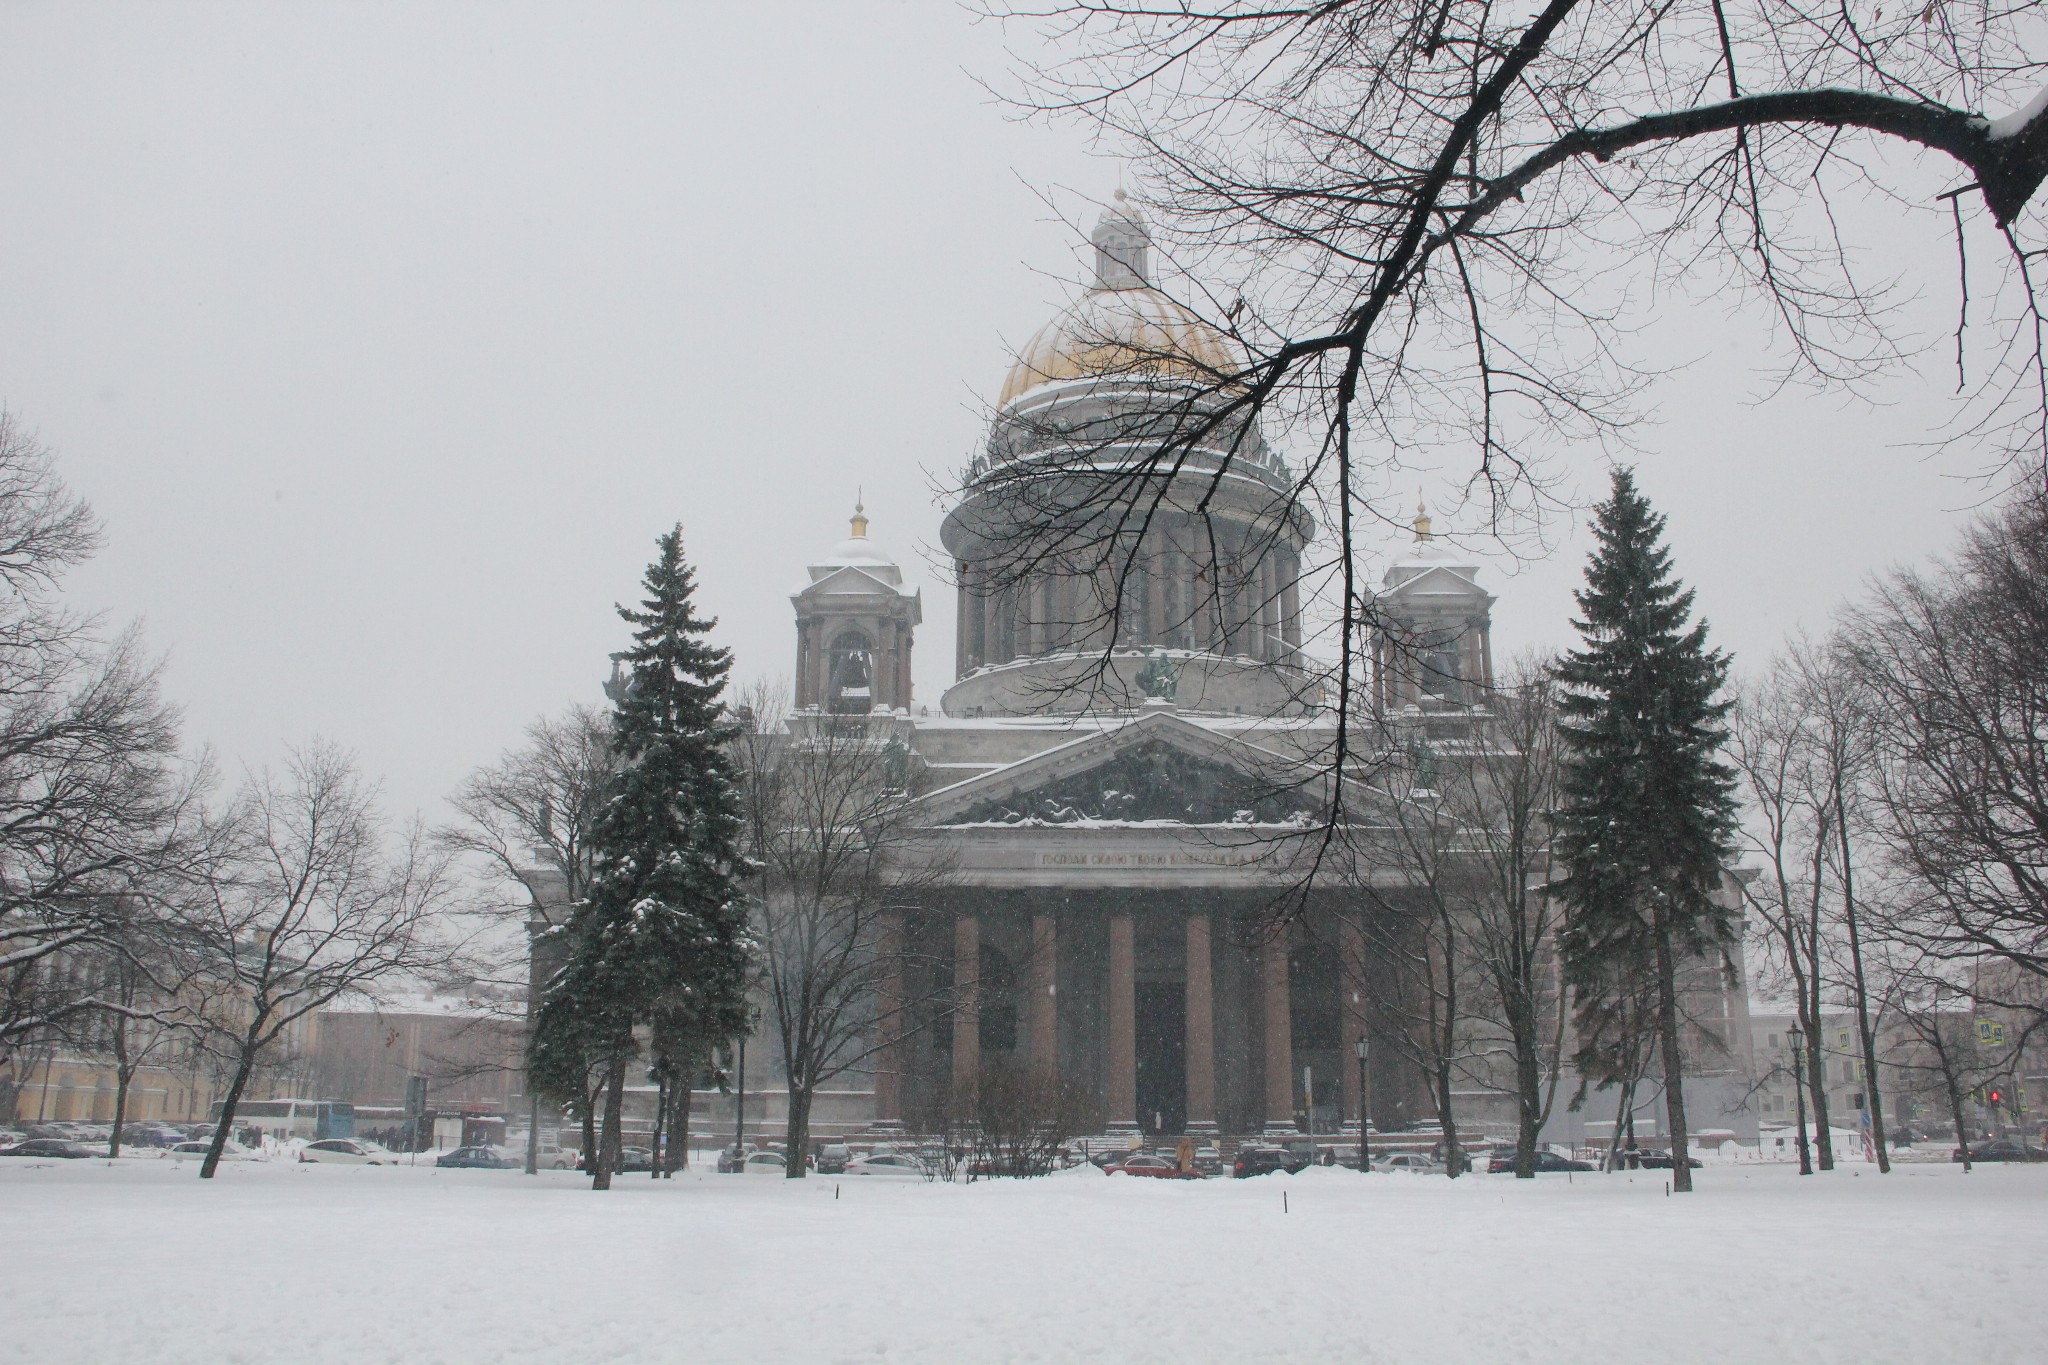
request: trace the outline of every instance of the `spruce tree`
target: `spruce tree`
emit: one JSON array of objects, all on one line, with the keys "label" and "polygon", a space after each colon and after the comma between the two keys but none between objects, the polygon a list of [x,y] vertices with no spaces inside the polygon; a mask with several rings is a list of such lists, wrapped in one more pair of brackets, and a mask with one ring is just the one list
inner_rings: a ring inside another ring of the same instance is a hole
[{"label": "spruce tree", "polygon": [[730,652],[705,640],[716,623],[695,613],[693,573],[684,560],[679,526],[659,540],[659,554],[644,577],[646,597],[639,609],[620,607],[620,615],[634,628],[633,645],[619,657],[612,741],[617,768],[591,833],[592,869],[587,896],[568,921],[569,954],[540,1011],[533,1052],[551,1078],[573,1079],[580,1056],[604,1069],[603,1135],[590,1166],[596,1188],[607,1188],[618,1158],[623,1083],[640,1053],[633,1029],[660,1021],[672,1032],[681,1023],[710,1039],[730,1036],[742,1022],[748,957],[740,803],[726,748],[735,731],[721,701],[731,665]]},{"label": "spruce tree", "polygon": [[1734,932],[1730,917],[1713,899],[1730,856],[1736,815],[1735,773],[1720,757],[1730,702],[1721,697],[1729,660],[1707,645],[1707,624],[1693,621],[1693,594],[1676,581],[1663,539],[1665,519],[1653,511],[1626,469],[1614,472],[1611,497],[1596,508],[1594,551],[1577,601],[1582,644],[1557,667],[1563,728],[1559,845],[1566,872],[1561,888],[1566,913],[1560,948],[1573,998],[1582,1069],[1597,1079],[1633,1080],[1613,1074],[1652,1041],[1659,1056],[1674,1160],[1673,1190],[1690,1190],[1678,995],[1679,970],[1713,953]]}]

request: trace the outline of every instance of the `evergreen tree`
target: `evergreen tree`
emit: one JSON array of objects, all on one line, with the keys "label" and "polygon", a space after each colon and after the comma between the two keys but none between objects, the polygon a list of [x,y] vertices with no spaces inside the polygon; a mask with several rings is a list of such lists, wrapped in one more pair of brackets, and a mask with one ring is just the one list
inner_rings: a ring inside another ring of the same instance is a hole
[{"label": "evergreen tree", "polygon": [[686,1027],[709,1039],[729,1036],[742,1025],[748,956],[740,802],[725,748],[735,732],[721,703],[732,656],[704,639],[716,622],[698,617],[693,606],[694,574],[683,560],[680,526],[659,539],[659,555],[645,575],[642,607],[618,609],[635,633],[613,684],[615,776],[592,828],[590,889],[565,926],[570,951],[539,1012],[532,1060],[554,1085],[567,1090],[583,1065],[603,1067],[603,1132],[590,1166],[596,1188],[606,1188],[618,1161],[623,1090],[628,1071],[639,1060],[636,1026]]},{"label": "evergreen tree", "polygon": [[1731,918],[1713,899],[1729,857],[1736,816],[1735,773],[1720,757],[1730,702],[1720,696],[1729,660],[1706,644],[1706,623],[1692,621],[1693,594],[1676,582],[1662,538],[1666,519],[1654,513],[1626,470],[1615,471],[1610,499],[1596,507],[1596,546],[1578,602],[1582,645],[1557,666],[1564,726],[1559,849],[1567,872],[1560,888],[1567,909],[1560,947],[1573,996],[1582,1068],[1599,1079],[1632,1080],[1609,1072],[1640,1067],[1649,1028],[1660,1060],[1674,1160],[1673,1190],[1690,1190],[1677,979],[1681,966],[1713,952],[1733,935]]}]

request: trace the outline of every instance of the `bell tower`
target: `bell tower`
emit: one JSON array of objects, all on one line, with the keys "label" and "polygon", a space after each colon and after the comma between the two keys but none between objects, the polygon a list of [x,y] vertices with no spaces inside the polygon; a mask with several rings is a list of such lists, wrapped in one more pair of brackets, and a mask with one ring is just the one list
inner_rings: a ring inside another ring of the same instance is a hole
[{"label": "bell tower", "polygon": [[834,714],[869,714],[876,710],[907,711],[911,704],[913,633],[921,621],[921,592],[904,588],[901,570],[888,553],[868,538],[864,506],[857,500],[848,535],[830,554],[808,566],[808,581],[792,594],[798,632],[795,705],[800,709],[816,708]]},{"label": "bell tower", "polygon": [[1419,497],[1411,546],[1388,566],[1376,603],[1382,623],[1375,645],[1378,705],[1385,715],[1413,705],[1424,711],[1481,706],[1494,681],[1490,637],[1492,596],[1475,582],[1479,567],[1447,552],[1433,534],[1431,519]]}]

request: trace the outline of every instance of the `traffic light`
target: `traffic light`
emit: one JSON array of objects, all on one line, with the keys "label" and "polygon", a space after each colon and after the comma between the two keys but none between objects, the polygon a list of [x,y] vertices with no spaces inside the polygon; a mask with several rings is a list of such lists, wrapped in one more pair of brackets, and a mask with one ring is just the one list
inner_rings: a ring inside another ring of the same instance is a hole
[{"label": "traffic light", "polygon": [[1997,1105],[2001,1103],[2003,1099],[2003,1093],[2001,1089],[1993,1087],[1989,1090],[1987,1096],[1988,1102],[1992,1105]]}]

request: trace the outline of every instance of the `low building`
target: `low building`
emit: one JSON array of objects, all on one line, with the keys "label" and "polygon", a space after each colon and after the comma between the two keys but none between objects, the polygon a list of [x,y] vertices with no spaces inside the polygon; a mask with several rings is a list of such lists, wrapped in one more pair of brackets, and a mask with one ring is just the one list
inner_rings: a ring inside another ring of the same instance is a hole
[{"label": "low building", "polygon": [[[424,1080],[426,1109],[440,1115],[512,1117],[525,1110],[523,1056],[525,1029],[523,998],[475,989],[468,992],[413,992],[381,1000],[345,999],[319,1012],[309,1035],[306,1073],[310,1091],[325,1099],[348,1101],[361,1110],[404,1114],[415,1077]],[[374,1136],[385,1128],[373,1119],[358,1125]]]}]

